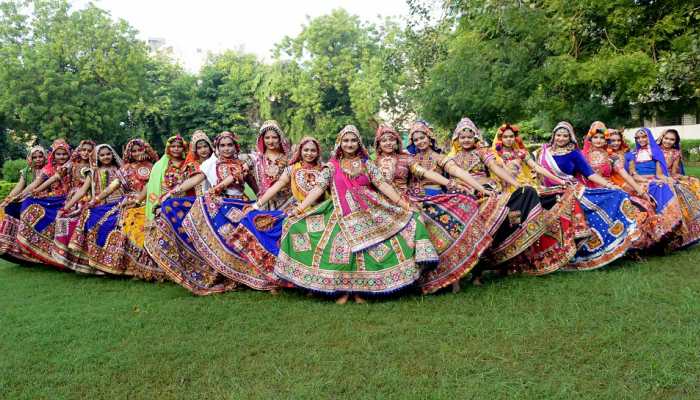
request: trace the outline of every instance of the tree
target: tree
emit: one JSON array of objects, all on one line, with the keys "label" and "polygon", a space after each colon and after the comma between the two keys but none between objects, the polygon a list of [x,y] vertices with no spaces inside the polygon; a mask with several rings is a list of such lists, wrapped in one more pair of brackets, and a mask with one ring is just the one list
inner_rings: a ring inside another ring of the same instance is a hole
[{"label": "tree", "polygon": [[37,1],[27,2],[11,1],[0,4],[0,112],[8,116],[8,127],[28,137],[39,135],[47,139],[65,137],[74,142],[87,137],[119,145],[126,141],[128,133],[124,128],[130,107],[137,103],[146,88],[146,67],[148,56],[145,44],[136,38],[136,31],[124,21],[113,22],[107,13],[91,4],[81,10],[71,12],[69,3],[65,0]]},{"label": "tree", "polygon": [[427,117],[444,127],[453,126],[462,115],[470,115],[482,126],[494,126],[504,121],[526,120],[548,130],[560,119],[569,119],[581,130],[595,119],[601,119],[612,125],[633,124],[631,109],[638,106],[645,114],[664,107],[697,107],[699,95],[698,86],[698,66],[700,59],[697,24],[700,14],[696,2],[679,0],[663,2],[615,0],[574,1],[554,0],[456,0],[445,3],[444,11],[451,17],[454,29],[447,40],[447,55],[430,67],[422,90],[424,95],[419,108]]},{"label": "tree", "polygon": [[389,20],[380,28],[364,22],[342,10],[335,10],[329,14],[308,21],[297,38],[285,37],[275,48],[275,61],[258,94],[262,116],[278,119],[294,140],[310,134],[316,136],[326,148],[332,148],[336,133],[346,124],[356,124],[368,140],[380,119],[379,113],[403,106],[399,100],[402,77],[401,59],[392,57],[392,52],[398,43],[400,30]]}]

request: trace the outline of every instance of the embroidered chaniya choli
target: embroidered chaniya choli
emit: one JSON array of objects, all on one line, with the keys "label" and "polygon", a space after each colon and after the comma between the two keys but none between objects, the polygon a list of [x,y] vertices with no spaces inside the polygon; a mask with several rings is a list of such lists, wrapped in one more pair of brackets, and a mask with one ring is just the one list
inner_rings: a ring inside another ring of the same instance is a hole
[{"label": "embroidered chaniya choli", "polygon": [[[282,235],[278,260],[275,269],[277,275],[301,288],[333,295],[355,294],[360,295],[379,295],[392,293],[414,284],[421,275],[421,263],[432,264],[438,260],[438,256],[418,212],[408,211],[392,203],[375,188],[385,182],[383,175],[374,162],[368,159],[368,153],[363,145],[357,128],[348,124],[338,135],[332,156],[320,185],[327,186],[330,191],[330,198],[299,215],[287,219]],[[358,155],[344,159],[340,145],[345,135],[354,136],[359,144]]]},{"label": "embroidered chaniya choli", "polygon": [[[408,152],[399,152],[401,142],[398,133],[389,126],[380,126],[375,137],[376,164],[386,181],[390,183],[413,203],[419,206],[422,220],[425,224],[431,241],[439,256],[439,263],[433,268],[425,268],[417,284],[423,293],[432,293],[457,281],[469,273],[492,242],[492,238],[488,232],[490,215],[497,212],[497,199],[484,199],[491,202],[490,206],[483,207],[493,212],[481,212],[476,196],[465,193],[457,193],[458,189],[443,187],[425,177],[428,171],[441,175],[445,175],[444,166],[449,160],[443,155],[438,153],[434,143],[428,151],[419,152],[413,144],[409,145]],[[393,139],[397,150],[391,154],[381,153],[379,142],[383,136],[389,135]],[[418,122],[411,127],[410,134],[421,132],[432,136],[431,128],[425,124]]]},{"label": "embroidered chaniya choli", "polygon": [[[587,179],[595,174],[578,147],[572,126],[567,122],[560,122],[553,131],[551,140],[540,148],[539,164],[561,179],[572,182],[576,181],[580,182],[577,192],[577,200],[583,210],[588,228],[588,236],[581,239],[576,254],[564,270],[590,270],[600,268],[621,257],[631,248],[639,233],[636,223],[636,215],[637,211],[624,191],[616,189],[598,188],[589,188],[585,186]],[[569,144],[561,149],[554,146],[555,133],[559,130],[565,130],[569,135]],[[546,177],[543,182],[549,187],[557,184]]]}]

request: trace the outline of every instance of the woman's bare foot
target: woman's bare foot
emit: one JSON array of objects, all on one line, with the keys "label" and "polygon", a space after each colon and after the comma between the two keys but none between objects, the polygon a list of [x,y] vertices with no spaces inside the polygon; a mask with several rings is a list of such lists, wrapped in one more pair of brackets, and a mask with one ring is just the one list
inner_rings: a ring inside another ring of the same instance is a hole
[{"label": "woman's bare foot", "polygon": [[481,286],[483,285],[482,278],[481,276],[477,276],[473,278],[472,284],[475,286]]},{"label": "woman's bare foot", "polygon": [[354,298],[355,303],[358,304],[365,304],[366,302],[363,298],[358,295],[355,295]]},{"label": "woman's bare foot", "polygon": [[349,295],[348,294],[344,294],[346,295],[343,295],[336,300],[336,304],[342,305],[346,304],[349,299]]},{"label": "woman's bare foot", "polygon": [[458,281],[457,281],[452,284],[452,293],[459,293],[461,290],[460,282]]},{"label": "woman's bare foot", "polygon": [[274,296],[276,296],[280,294],[281,293],[281,289],[274,288],[276,289],[273,289],[269,292]]}]

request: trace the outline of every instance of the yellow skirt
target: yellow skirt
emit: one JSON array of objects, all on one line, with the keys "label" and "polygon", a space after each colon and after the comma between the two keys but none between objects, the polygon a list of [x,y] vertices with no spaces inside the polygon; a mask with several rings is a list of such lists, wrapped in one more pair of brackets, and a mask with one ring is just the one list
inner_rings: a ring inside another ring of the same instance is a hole
[{"label": "yellow skirt", "polygon": [[145,213],[145,206],[126,209],[123,215],[123,232],[128,239],[139,247],[143,248],[144,246],[145,236],[144,238],[146,216]]}]

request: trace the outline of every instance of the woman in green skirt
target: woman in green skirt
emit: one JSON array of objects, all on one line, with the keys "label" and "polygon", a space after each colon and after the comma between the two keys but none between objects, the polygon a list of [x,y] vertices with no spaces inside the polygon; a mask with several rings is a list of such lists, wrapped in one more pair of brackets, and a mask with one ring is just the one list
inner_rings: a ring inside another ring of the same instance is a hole
[{"label": "woman in green skirt", "polygon": [[[418,212],[386,181],[374,163],[368,159],[368,153],[355,126],[349,125],[340,130],[327,169],[324,169],[326,184],[319,185],[308,194],[302,203],[292,210],[284,226],[275,273],[295,285],[313,291],[339,296],[337,303],[344,304],[352,294],[357,303],[365,302],[361,296],[389,294],[411,285],[419,278],[422,264],[435,265],[439,259]],[[331,198],[312,208],[306,209],[321,197],[326,189],[330,189]]]}]

